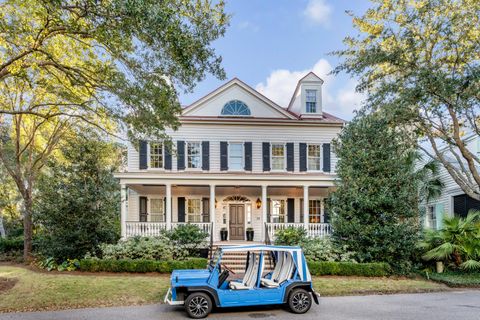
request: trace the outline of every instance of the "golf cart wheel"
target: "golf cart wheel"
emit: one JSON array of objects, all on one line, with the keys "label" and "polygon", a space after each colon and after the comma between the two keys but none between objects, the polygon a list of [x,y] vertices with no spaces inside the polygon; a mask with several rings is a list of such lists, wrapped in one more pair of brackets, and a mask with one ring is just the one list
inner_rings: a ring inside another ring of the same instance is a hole
[{"label": "golf cart wheel", "polygon": [[205,318],[211,312],[212,308],[212,303],[211,299],[206,293],[197,292],[189,295],[185,302],[185,308],[187,313],[190,318],[198,319]]},{"label": "golf cart wheel", "polygon": [[304,289],[298,288],[299,289],[294,289],[290,294],[288,300],[288,304],[290,309],[293,313],[300,314],[306,313],[311,307],[312,303],[312,298],[309,292]]}]

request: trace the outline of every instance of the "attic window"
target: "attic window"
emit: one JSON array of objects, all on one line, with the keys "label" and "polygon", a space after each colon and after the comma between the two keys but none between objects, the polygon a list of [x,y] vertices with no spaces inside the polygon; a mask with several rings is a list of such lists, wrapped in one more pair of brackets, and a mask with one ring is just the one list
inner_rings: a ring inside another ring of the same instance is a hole
[{"label": "attic window", "polygon": [[224,106],[221,111],[221,115],[228,116],[250,116],[251,114],[250,110],[246,104],[241,101],[237,100],[234,100],[227,102]]}]

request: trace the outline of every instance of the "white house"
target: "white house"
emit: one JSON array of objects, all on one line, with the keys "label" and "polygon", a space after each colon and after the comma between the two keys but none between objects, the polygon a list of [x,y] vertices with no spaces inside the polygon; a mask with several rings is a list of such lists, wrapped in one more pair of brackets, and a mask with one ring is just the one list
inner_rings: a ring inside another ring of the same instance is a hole
[{"label": "white house", "polygon": [[273,236],[276,230],[289,226],[304,227],[311,236],[323,236],[330,233],[329,217],[323,204],[334,186],[336,158],[332,152],[330,144],[344,126],[344,121],[322,111],[322,79],[311,72],[299,81],[288,106],[280,106],[238,79],[233,79],[184,109],[179,119],[182,126],[176,131],[168,131],[174,146],[172,150],[153,137],[147,141],[131,142],[128,147],[128,165],[126,170],[115,175],[120,181],[122,193],[121,218],[121,230],[123,238],[138,235],[157,235],[161,229],[169,229],[185,223],[194,223],[213,235],[214,242],[220,240],[220,230],[225,227],[230,241],[241,241],[246,239],[246,230],[254,230],[254,241],[261,241]]},{"label": "white house", "polygon": [[[442,220],[444,216],[451,216],[455,215],[465,217],[471,209],[475,209],[480,210],[480,201],[474,199],[468,196],[453,179],[444,166],[440,165],[440,171],[438,176],[444,185],[441,195],[437,198],[422,204],[425,214],[424,224],[426,228],[440,229],[442,226]],[[467,147],[469,150],[478,156],[480,156],[480,137],[476,135],[470,135],[465,139]],[[458,166],[458,161],[453,155],[450,156],[452,165]],[[442,151],[448,153],[448,149],[446,148]]]}]

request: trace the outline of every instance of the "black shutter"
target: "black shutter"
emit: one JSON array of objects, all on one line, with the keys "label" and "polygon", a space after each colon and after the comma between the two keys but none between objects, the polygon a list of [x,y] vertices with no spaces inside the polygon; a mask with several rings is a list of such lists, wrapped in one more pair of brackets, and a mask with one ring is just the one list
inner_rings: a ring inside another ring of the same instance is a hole
[{"label": "black shutter", "polygon": [[328,203],[327,199],[324,199],[324,216],[323,223],[330,223],[330,215],[328,209]]},{"label": "black shutter", "polygon": [[269,198],[267,198],[267,222],[270,222],[271,216],[271,199]]},{"label": "black shutter", "polygon": [[140,196],[139,199],[139,221],[142,222],[146,222],[148,213],[147,210],[147,197]]},{"label": "black shutter", "polygon": [[295,202],[294,198],[288,198],[287,201],[287,213],[288,223],[294,223],[295,217]]},{"label": "black shutter", "polygon": [[177,141],[177,170],[184,170],[185,168],[185,142],[183,141]]},{"label": "black shutter", "polygon": [[307,171],[307,144],[305,143],[300,143],[299,146],[299,160],[300,171],[302,172]]},{"label": "black shutter", "polygon": [[331,170],[331,163],[330,159],[331,157],[330,152],[330,144],[323,144],[323,171],[326,172],[330,172]]},{"label": "black shutter", "polygon": [[209,211],[209,198],[204,197],[203,199],[202,197],[202,222],[206,223],[211,221],[209,221],[210,216]]},{"label": "black shutter", "polygon": [[165,158],[164,168],[167,170],[171,170],[172,168],[172,155],[171,150],[169,146],[164,146]]},{"label": "black shutter", "polygon": [[202,170],[210,170],[210,163],[209,158],[210,154],[209,152],[210,150],[209,145],[209,141],[203,141],[202,144]]},{"label": "black shutter", "polygon": [[292,143],[287,143],[286,145],[287,163],[287,171],[294,171],[294,144]]},{"label": "black shutter", "polygon": [[245,163],[244,170],[247,171],[252,171],[252,142],[245,142],[244,145],[244,157]]},{"label": "black shutter", "polygon": [[185,197],[178,197],[178,209],[177,207],[178,213],[178,222],[185,222]]},{"label": "black shutter", "polygon": [[139,169],[147,169],[148,165],[147,158],[147,141],[143,140],[140,140],[139,143]]},{"label": "black shutter", "polygon": [[224,171],[228,170],[228,143],[223,141],[221,142],[220,143],[220,170]]},{"label": "black shutter", "polygon": [[271,170],[270,163],[270,143],[268,142],[263,142],[262,145],[263,164],[263,171],[269,171]]}]

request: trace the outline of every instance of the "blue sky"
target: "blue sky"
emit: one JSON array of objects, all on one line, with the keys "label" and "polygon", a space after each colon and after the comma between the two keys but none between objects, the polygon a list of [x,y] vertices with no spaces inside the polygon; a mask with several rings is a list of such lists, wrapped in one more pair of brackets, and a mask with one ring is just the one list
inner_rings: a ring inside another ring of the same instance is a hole
[{"label": "blue sky", "polygon": [[[363,97],[354,90],[356,81],[343,74],[335,77],[327,74],[338,62],[337,58],[327,53],[344,47],[342,41],[345,36],[358,34],[352,26],[352,17],[346,14],[346,9],[360,15],[371,5],[368,0],[226,0],[226,11],[232,15],[231,23],[224,37],[215,42],[214,46],[223,59],[223,64],[229,80],[236,76],[284,107],[293,93],[296,81],[308,71],[312,70],[325,80],[324,89],[324,110],[345,119],[351,119],[354,111]],[[180,95],[181,104],[187,105],[218,87],[224,82],[209,76],[196,87],[193,93]]]}]

